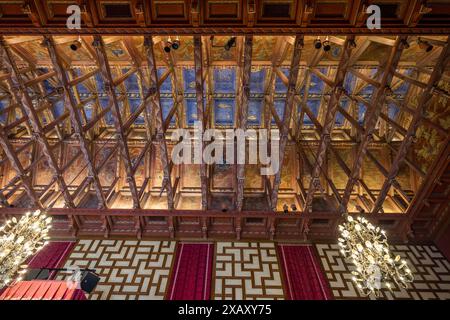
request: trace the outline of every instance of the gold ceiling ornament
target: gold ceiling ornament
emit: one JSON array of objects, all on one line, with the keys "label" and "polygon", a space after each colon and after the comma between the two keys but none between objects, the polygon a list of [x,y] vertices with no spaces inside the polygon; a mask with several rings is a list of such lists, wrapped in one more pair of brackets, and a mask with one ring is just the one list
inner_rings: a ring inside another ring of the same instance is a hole
[{"label": "gold ceiling ornament", "polygon": [[396,283],[399,287],[407,289],[409,283],[413,281],[414,277],[406,261],[399,256],[393,256],[390,250],[385,231],[373,225],[366,219],[360,216],[355,219],[348,215],[344,224],[339,225],[339,229],[341,237],[338,240],[341,254],[352,262],[356,268],[352,273],[352,279],[360,292],[367,297],[372,294],[376,297],[380,297],[382,286],[392,291],[392,282]]},{"label": "gold ceiling ornament", "polygon": [[28,212],[19,220],[15,217],[7,220],[4,225],[0,227],[0,288],[10,285],[16,281],[20,281],[23,274],[27,272],[27,267],[24,263],[29,258],[40,250],[46,245],[49,238],[48,233],[51,227],[52,218],[47,216],[43,211],[38,210],[32,213]]}]

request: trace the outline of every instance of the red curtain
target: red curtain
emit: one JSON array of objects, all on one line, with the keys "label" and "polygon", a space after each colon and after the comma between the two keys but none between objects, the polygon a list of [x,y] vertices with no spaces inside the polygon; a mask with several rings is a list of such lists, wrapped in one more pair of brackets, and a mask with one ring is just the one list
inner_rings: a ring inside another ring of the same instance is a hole
[{"label": "red curtain", "polygon": [[313,247],[308,245],[277,245],[280,263],[282,267],[285,295],[288,300],[327,300],[332,299],[331,291],[321,268],[320,262]]},{"label": "red curtain", "polygon": [[166,298],[170,300],[209,300],[211,291],[211,282],[213,250],[213,244],[199,243],[179,243],[177,249],[174,267],[172,268],[171,279],[169,283],[169,289]]}]

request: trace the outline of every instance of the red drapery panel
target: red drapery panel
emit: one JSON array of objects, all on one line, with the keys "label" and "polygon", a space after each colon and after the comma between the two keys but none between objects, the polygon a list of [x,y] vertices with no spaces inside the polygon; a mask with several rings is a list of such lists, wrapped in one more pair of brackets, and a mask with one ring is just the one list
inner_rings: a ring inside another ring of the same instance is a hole
[{"label": "red drapery panel", "polygon": [[41,280],[34,280],[32,281],[19,281],[14,285],[5,289],[0,296],[0,300],[86,300],[86,297],[83,291],[75,286],[68,286],[67,281]]},{"label": "red drapery panel", "polygon": [[175,263],[173,267],[166,298],[170,300],[209,300],[211,291],[212,257],[213,259],[213,244],[207,243],[179,243],[177,249]]},{"label": "red drapery panel", "polygon": [[29,260],[28,264],[29,268],[56,268],[61,267],[64,261],[67,256],[71,251],[75,244],[75,242],[49,242],[45,247]]},{"label": "red drapery panel", "polygon": [[327,281],[320,266],[320,262],[312,246],[306,245],[284,245],[282,244],[277,246],[278,254],[283,273],[283,278],[286,298],[292,300],[328,300],[333,298]]}]

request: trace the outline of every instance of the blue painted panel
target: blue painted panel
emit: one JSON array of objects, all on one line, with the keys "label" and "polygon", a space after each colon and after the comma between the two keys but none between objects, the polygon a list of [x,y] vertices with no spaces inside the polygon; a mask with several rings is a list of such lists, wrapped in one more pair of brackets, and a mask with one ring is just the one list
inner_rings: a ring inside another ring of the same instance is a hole
[{"label": "blue painted panel", "polygon": [[80,97],[84,98],[90,95],[90,91],[86,86],[82,84],[78,84],[77,86],[76,84],[76,87],[80,96]]},{"label": "blue painted panel", "polygon": [[61,99],[52,104],[54,106],[52,111],[55,118],[59,117],[60,116],[64,113],[64,103],[63,99]]},{"label": "blue painted panel", "polygon": [[356,78],[352,73],[348,72],[345,77],[344,83],[344,87],[346,91],[350,93],[353,92],[356,81]]},{"label": "blue painted panel", "polygon": [[[275,85],[275,92],[278,93],[286,93],[287,89],[287,87],[283,82],[280,77],[277,76],[276,78]],[[286,75],[289,79],[289,68],[281,68],[282,73]]]},{"label": "blue painted panel", "polygon": [[[313,74],[311,74],[311,79],[310,83],[309,92],[311,94],[318,94],[322,93],[324,87],[324,83],[317,75]],[[324,70],[320,70],[323,74]]]},{"label": "blue painted panel", "polygon": [[[172,83],[171,79],[172,75],[169,75],[164,81],[161,86],[160,88],[160,92],[163,93],[171,93],[172,91]],[[158,68],[157,71],[158,79],[162,77],[162,75],[166,72],[167,68]]]},{"label": "blue painted panel", "polygon": [[249,101],[248,114],[248,125],[260,125],[261,121],[261,115],[263,108],[263,99],[250,99]]},{"label": "blue painted panel", "polygon": [[138,78],[136,74],[135,73],[130,76],[124,81],[124,84],[126,88],[127,92],[138,93],[140,92],[138,82]]},{"label": "blue painted panel", "polygon": [[263,68],[262,70],[251,72],[250,83],[250,92],[253,93],[264,93],[264,82],[266,73],[266,69]]},{"label": "blue painted panel", "polygon": [[186,99],[186,121],[188,126],[192,126],[197,119],[196,100],[194,99]]},{"label": "blue painted panel", "polygon": [[141,100],[139,99],[128,99],[130,109],[131,113],[134,113],[138,108],[141,103]]},{"label": "blue painted panel", "polygon": [[344,117],[341,113],[338,112],[336,115],[335,125],[338,126],[342,126],[344,123],[345,118]]},{"label": "blue painted panel", "polygon": [[234,99],[214,99],[215,124],[219,125],[232,126],[234,123],[234,115],[235,103]]},{"label": "blue painted panel", "polygon": [[399,111],[399,109],[396,104],[390,103],[388,105],[388,114],[389,118],[394,119],[396,119],[395,118]]},{"label": "blue painted panel", "polygon": [[[281,121],[283,119],[283,115],[285,107],[285,101],[284,99],[282,100],[274,100],[274,108],[277,114]],[[272,116],[272,124],[275,124],[275,121]]]},{"label": "blue painted panel", "polygon": [[309,99],[307,102],[307,105],[317,119],[319,113],[320,105],[321,101],[317,99],[311,100],[313,99]]},{"label": "blue painted panel", "polygon": [[183,70],[184,88],[184,92],[187,93],[195,93],[195,70],[192,68],[184,68]]},{"label": "blue painted panel", "polygon": [[[161,99],[161,103],[163,116],[164,121],[167,117],[169,113],[172,108],[173,104],[173,100],[171,99]],[[175,123],[175,116],[173,116],[170,123],[172,124]]]},{"label": "blue painted panel", "polygon": [[365,115],[366,113],[366,108],[364,104],[360,103],[358,105],[359,112],[358,113],[358,121],[360,124],[364,122]]},{"label": "blue painted panel", "polygon": [[[0,102],[0,110],[2,110],[8,105],[7,100],[2,101],[1,99]],[[2,113],[4,114],[0,115],[0,121],[3,123],[7,122],[6,121],[7,113]]]},{"label": "blue painted panel", "polygon": [[214,84],[215,92],[224,93],[235,93],[236,87],[236,69],[237,68],[234,67],[230,68],[214,68],[213,72]]},{"label": "blue painted panel", "polygon": [[84,111],[85,109],[86,118],[89,120],[91,120],[93,115],[93,111],[92,107],[85,107]]}]

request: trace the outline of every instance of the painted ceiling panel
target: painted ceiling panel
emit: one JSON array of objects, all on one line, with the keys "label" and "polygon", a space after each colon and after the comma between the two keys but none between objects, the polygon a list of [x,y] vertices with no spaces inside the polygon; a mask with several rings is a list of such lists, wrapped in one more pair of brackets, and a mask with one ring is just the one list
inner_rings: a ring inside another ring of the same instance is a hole
[{"label": "painted ceiling panel", "polygon": [[[173,104],[173,100],[171,99],[161,99],[161,103],[163,116],[164,121],[167,117],[169,113],[172,108]],[[175,116],[173,116],[170,123],[173,124],[175,123]]]},{"label": "painted ceiling panel", "polygon": [[394,119],[397,115],[399,111],[399,109],[396,104],[390,103],[388,105],[388,114],[389,118]]},{"label": "painted ceiling panel", "polygon": [[350,93],[353,92],[356,81],[357,78],[352,74],[353,73],[347,72],[345,78],[344,83],[344,87],[346,91]]},{"label": "painted ceiling panel", "polygon": [[234,124],[234,120],[235,100],[233,99],[229,99],[224,98],[220,99],[214,99],[214,106],[215,124],[218,125],[229,126],[233,126]]},{"label": "painted ceiling panel", "polygon": [[195,72],[193,68],[183,68],[184,91],[186,93],[195,93]]},{"label": "painted ceiling panel", "polygon": [[[127,90],[127,92],[139,93],[140,92],[138,82],[138,78],[136,74],[137,73],[135,73],[130,76],[124,81],[124,84]],[[123,73],[126,73],[128,71],[123,71]]]},{"label": "painted ceiling panel", "polygon": [[[4,99],[6,100],[0,100],[0,110],[2,110],[8,106],[9,104],[8,100]],[[0,115],[0,121],[3,125],[6,121],[7,115],[7,113],[3,113],[1,114]]]},{"label": "painted ceiling panel", "polygon": [[[287,87],[280,78],[281,77],[277,77],[275,83],[275,92],[278,93],[286,93],[287,89]],[[289,68],[281,68],[282,73],[289,77]]]},{"label": "painted ceiling panel", "polygon": [[249,101],[248,114],[248,125],[252,126],[253,125],[260,125],[261,123],[261,116],[263,108],[263,99],[250,99]]},{"label": "painted ceiling panel", "polygon": [[[324,87],[324,83],[317,75],[313,74],[311,74],[311,78],[309,90],[309,94],[318,94],[322,93]],[[319,69],[320,72],[326,74],[326,69],[320,68],[322,69]]]},{"label": "painted ceiling panel", "polygon": [[358,105],[358,121],[361,125],[364,121],[364,120],[366,112],[366,108],[364,104],[360,103]]},{"label": "painted ceiling panel", "polygon": [[[171,79],[172,75],[169,75],[162,84],[160,88],[160,92],[163,93],[172,93],[172,83]],[[157,70],[158,80],[167,70],[167,68],[161,67],[163,68],[158,68]]]},{"label": "painted ceiling panel", "polygon": [[264,93],[264,82],[267,70],[264,68],[261,69],[256,71],[252,71],[251,73],[250,82],[250,90],[251,94],[260,93]]},{"label": "painted ceiling panel", "polygon": [[312,112],[315,116],[317,119],[319,112],[321,100],[317,99],[310,99],[307,101],[307,105]]},{"label": "painted ceiling panel", "polygon": [[186,103],[186,125],[190,126],[194,125],[194,122],[197,121],[196,99],[185,99]]},{"label": "painted ceiling panel", "polygon": [[213,74],[214,82],[214,86],[215,92],[222,93],[227,93],[234,94],[236,90],[236,68],[232,67],[233,68],[214,68]]},{"label": "painted ceiling panel", "polygon": [[[285,106],[285,100],[274,100],[274,107],[277,114],[281,120],[283,119],[283,115]],[[275,124],[275,121],[272,116],[272,124]]]},{"label": "painted ceiling panel", "polygon": [[64,101],[63,99],[53,100],[53,105],[52,112],[55,118],[56,118],[62,115],[63,114],[65,109],[64,105]]}]

